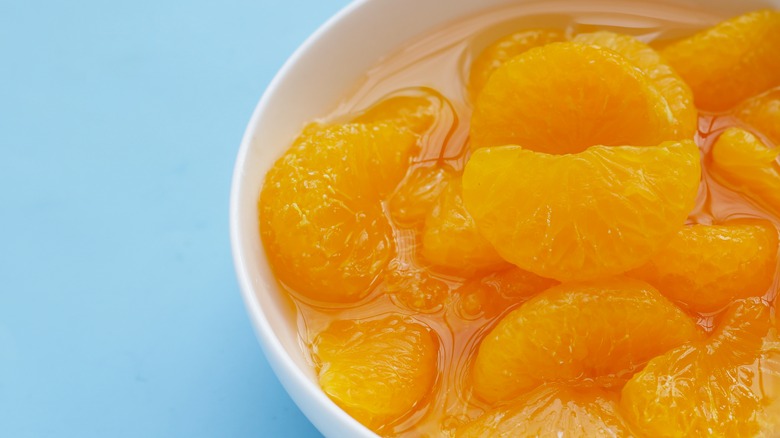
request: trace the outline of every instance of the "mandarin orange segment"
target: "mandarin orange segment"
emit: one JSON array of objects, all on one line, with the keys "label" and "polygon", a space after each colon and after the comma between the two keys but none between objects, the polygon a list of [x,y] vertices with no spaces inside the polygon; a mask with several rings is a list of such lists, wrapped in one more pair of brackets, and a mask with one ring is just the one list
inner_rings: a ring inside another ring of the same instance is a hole
[{"label": "mandarin orange segment", "polygon": [[737,117],[759,131],[763,135],[776,146],[780,146],[780,88],[777,88],[743,102],[736,110]]},{"label": "mandarin orange segment", "polygon": [[437,200],[449,181],[457,177],[455,170],[446,165],[436,165],[432,166],[418,167],[412,170],[402,182],[398,188],[388,200],[388,211],[395,222],[402,226],[411,227],[423,224],[426,217],[433,208]]},{"label": "mandarin orange segment", "polygon": [[679,347],[650,361],[645,369],[635,375],[623,388],[621,404],[627,419],[643,430],[649,437],[690,437],[694,436],[749,437],[757,436],[768,420],[766,408],[780,396],[780,343],[764,339],[770,328],[769,309],[758,299],[751,299],[736,304],[729,309],[716,331],[706,340]]},{"label": "mandarin orange segment", "polygon": [[501,258],[493,247],[478,231],[473,219],[466,210],[463,203],[462,194],[462,185],[460,179],[456,177],[449,181],[426,218],[423,233],[421,254],[424,259],[437,266],[458,270],[462,272],[470,272],[503,267],[507,266],[507,262]]},{"label": "mandarin orange segment", "polygon": [[735,223],[720,225],[699,225],[687,226],[680,230],[667,246],[653,257],[647,264],[630,274],[635,277],[647,281],[669,298],[699,312],[714,312],[722,309],[735,299],[764,295],[771,285],[777,263],[778,239],[776,228],[769,221],[758,221],[753,223]]},{"label": "mandarin orange segment", "polygon": [[430,329],[405,317],[394,315],[380,320],[362,321],[336,321],[314,339],[313,350],[321,387],[332,400],[358,421],[375,431],[388,431],[394,423],[422,405],[431,391],[438,375],[438,340]]},{"label": "mandarin orange segment", "polygon": [[466,166],[463,178],[463,191],[465,206],[474,219],[479,230],[503,258],[519,267],[544,277],[563,281],[592,279],[617,274],[640,266],[663,247],[684,223],[694,204],[700,180],[700,160],[698,148],[691,140],[679,142],[667,142],[655,147],[592,147],[580,154],[550,155],[531,151],[515,146],[485,148],[475,151]]},{"label": "mandarin orange segment", "polygon": [[505,407],[498,408],[488,412],[481,417],[458,429],[455,434],[455,438],[494,438],[533,437],[580,437],[587,438],[610,437],[610,438],[635,436],[619,412],[617,395],[597,388],[580,388],[557,385],[546,385],[515,399]]},{"label": "mandarin orange segment", "polygon": [[492,318],[499,315],[508,309],[559,283],[555,280],[547,279],[515,267],[495,272],[470,280],[457,289],[455,293],[459,300],[458,312],[463,319],[471,320],[480,317]]},{"label": "mandarin orange segment", "polygon": [[565,36],[562,31],[555,29],[534,29],[516,32],[505,36],[494,42],[484,49],[472,64],[469,76],[469,90],[472,98],[476,98],[494,71],[508,61],[532,48],[538,47],[553,42],[565,41]]},{"label": "mandarin orange segment", "polygon": [[394,93],[369,108],[352,121],[358,123],[391,122],[420,134],[424,133],[437,123],[443,122],[442,112],[449,109],[449,102],[435,90],[427,88],[418,88]]},{"label": "mandarin orange segment", "polygon": [[484,338],[477,353],[473,373],[474,392],[482,399],[489,402],[506,401],[545,382],[563,382],[578,379],[595,379],[605,385],[618,384],[642,367],[651,358],[698,337],[699,333],[694,321],[651,286],[639,280],[618,277],[599,281],[566,283],[552,288],[538,295],[504,317]]},{"label": "mandarin orange segment", "polygon": [[705,110],[718,111],[726,110],[738,104],[743,100],[780,84],[780,11],[762,10],[745,14],[720,23],[693,36],[670,45],[662,51],[662,55],[692,89],[697,106]]},{"label": "mandarin orange segment", "polygon": [[349,124],[336,126],[307,128],[267,174],[259,202],[260,231],[271,266],[280,281],[309,298],[334,302],[349,302],[358,300],[369,293],[372,285],[394,253],[392,230],[381,208],[380,198],[393,190],[405,173],[410,157],[417,145],[417,137],[409,131],[392,124]]},{"label": "mandarin orange segment", "polygon": [[653,48],[631,36],[605,31],[577,35],[572,41],[609,49],[621,55],[638,68],[654,83],[666,100],[676,120],[674,137],[667,139],[692,139],[697,131],[697,111],[693,101],[693,94],[689,87],[680,77],[662,58]]},{"label": "mandarin orange segment", "polygon": [[518,145],[529,150],[560,154],[580,152],[593,145],[627,145],[650,146],[675,138],[676,120],[665,98],[649,78],[623,57],[610,50],[572,42],[554,43],[530,50],[514,58],[497,69],[490,78],[477,99],[471,122],[471,148],[510,145]]},{"label": "mandarin orange segment", "polygon": [[729,128],[719,137],[712,147],[711,156],[711,172],[716,179],[728,187],[745,195],[756,203],[773,212],[780,213],[780,166],[777,161],[780,148],[770,149],[760,140],[750,133],[740,128]]}]

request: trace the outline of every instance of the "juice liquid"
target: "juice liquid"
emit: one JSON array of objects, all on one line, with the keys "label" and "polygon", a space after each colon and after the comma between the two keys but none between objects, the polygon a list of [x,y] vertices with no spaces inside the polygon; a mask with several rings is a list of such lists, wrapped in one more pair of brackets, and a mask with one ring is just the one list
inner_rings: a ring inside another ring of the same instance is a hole
[{"label": "juice liquid", "polygon": [[[443,27],[411,41],[397,52],[383,59],[367,72],[363,80],[322,121],[327,123],[347,121],[386,96],[404,89],[432,88],[442,94],[452,104],[452,112],[446,112],[425,139],[423,149],[410,168],[408,175],[417,167],[440,163],[461,171],[468,157],[468,135],[472,104],[467,87],[470,64],[485,47],[500,37],[519,30],[544,28],[564,29],[569,36],[596,30],[607,30],[632,35],[651,45],[660,46],[727,18],[705,11],[635,2],[579,2],[571,0],[531,3],[493,10]],[[378,319],[392,313],[406,315],[434,329],[440,340],[439,362],[440,374],[433,392],[422,406],[386,433],[402,436],[437,436],[481,414],[487,407],[472,396],[467,377],[479,339],[499,321],[504,314],[520,304],[507,308],[501,315],[489,317],[464,315],[459,297],[452,292],[469,279],[452,273],[432,270],[421,264],[418,257],[419,231],[396,225],[388,215],[394,227],[398,255],[395,261],[415,269],[422,269],[448,285],[450,292],[443,304],[426,312],[410,309],[385,292],[381,282],[366,299],[351,305],[323,307],[289,290],[296,311],[301,347],[308,356],[313,339],[333,321],[340,319],[363,320]],[[688,223],[712,224],[739,218],[766,218],[780,227],[780,220],[715,182],[708,173],[709,149],[723,129],[740,124],[728,114],[702,114],[699,119],[699,132],[696,139],[704,157],[703,178],[695,208],[690,215]],[[705,314],[698,322],[706,329],[711,329],[713,319]],[[773,301],[778,280],[776,274],[774,284],[763,298]]]}]

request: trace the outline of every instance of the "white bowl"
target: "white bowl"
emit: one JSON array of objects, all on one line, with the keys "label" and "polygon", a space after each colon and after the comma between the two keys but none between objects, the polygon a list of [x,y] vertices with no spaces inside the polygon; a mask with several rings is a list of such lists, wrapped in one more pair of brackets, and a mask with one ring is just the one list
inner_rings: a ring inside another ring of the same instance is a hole
[{"label": "white bowl", "polygon": [[[304,123],[326,114],[335,104],[381,56],[390,53],[410,39],[428,30],[482,10],[510,4],[557,3],[562,9],[573,6],[609,10],[640,2],[631,0],[578,2],[574,1],[472,0],[358,0],[347,7],[322,26],[293,54],[268,87],[253,114],[242,141],[235,166],[230,205],[231,240],[234,260],[243,297],[258,337],[272,368],[294,401],[315,426],[327,437],[373,437],[377,436],[343,412],[323,393],[317,383],[315,373],[308,363],[301,349],[296,330],[296,323],[285,297],[281,296],[269,266],[260,241],[257,218],[257,199],[266,172],[289,145]],[[762,7],[780,7],[780,0],[746,0],[738,2],[731,0],[658,0],[644,2],[691,6],[724,18]]]}]

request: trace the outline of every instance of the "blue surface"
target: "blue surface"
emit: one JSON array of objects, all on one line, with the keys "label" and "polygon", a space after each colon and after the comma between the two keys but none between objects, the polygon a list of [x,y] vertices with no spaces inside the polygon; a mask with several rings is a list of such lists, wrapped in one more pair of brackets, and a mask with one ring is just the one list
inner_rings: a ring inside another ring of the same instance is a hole
[{"label": "blue surface", "polygon": [[348,0],[268,1],[202,1],[140,0],[59,2],[27,0],[0,0],[0,397],[0,437],[210,437],[319,436],[282,389],[263,357],[240,298],[230,255],[228,232],[228,196],[233,163],[243,130],[265,86],[292,51],[325,20],[346,4]]}]

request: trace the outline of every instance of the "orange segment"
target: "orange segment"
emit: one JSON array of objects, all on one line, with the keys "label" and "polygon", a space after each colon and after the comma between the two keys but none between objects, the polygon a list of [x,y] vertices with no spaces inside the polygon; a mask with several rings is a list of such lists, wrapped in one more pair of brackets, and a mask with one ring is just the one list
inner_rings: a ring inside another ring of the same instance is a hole
[{"label": "orange segment", "polygon": [[762,338],[770,331],[769,309],[758,298],[735,304],[724,317],[718,329],[707,340],[679,347],[650,361],[644,370],[635,375],[623,388],[621,404],[627,419],[643,430],[648,436],[677,437],[711,436],[726,437],[756,437],[766,420],[765,407],[780,394],[780,345],[776,342],[767,342]]},{"label": "orange segment", "polygon": [[551,44],[530,50],[509,61],[494,72],[477,99],[471,122],[471,148],[510,145],[519,145],[530,150],[560,154],[580,152],[593,145],[629,145],[651,146],[674,138],[676,120],[665,98],[645,75],[623,57],[610,50],[582,44],[569,42]]},{"label": "orange segment", "polygon": [[747,123],[757,130],[776,146],[780,146],[780,87],[760,95],[746,101],[737,108],[736,113],[738,118]]},{"label": "orange segment", "polygon": [[474,271],[500,267],[508,265],[498,254],[491,244],[478,232],[473,219],[465,209],[462,198],[462,187],[460,178],[455,177],[449,181],[425,220],[423,239],[422,256],[432,264],[461,271]]},{"label": "orange segment", "polygon": [[338,321],[333,323],[314,340],[313,350],[321,387],[332,400],[358,421],[377,432],[389,430],[394,423],[422,405],[431,391],[438,374],[437,367],[438,341],[430,329],[407,318],[399,316],[391,316],[380,320],[358,322],[354,321]]},{"label": "orange segment", "polygon": [[649,282],[670,299],[681,302],[691,309],[700,312],[714,312],[722,309],[735,299],[765,295],[772,282],[777,262],[778,238],[776,229],[770,222],[762,221],[754,223],[737,223],[721,225],[696,225],[684,227],[661,252],[657,253],[647,264],[630,274]]},{"label": "orange segment", "polygon": [[564,41],[565,37],[562,31],[553,29],[535,29],[516,32],[499,39],[484,49],[472,64],[469,76],[469,88],[472,98],[476,98],[494,71],[508,61],[532,48],[541,46],[553,42]]},{"label": "orange segment", "polygon": [[780,84],[780,12],[771,10],[762,10],[745,14],[720,23],[691,37],[670,45],[662,51],[662,55],[692,89],[697,106],[705,110],[718,111],[729,109],[743,100]]},{"label": "orange segment", "polygon": [[762,142],[752,134],[740,128],[728,128],[718,139],[712,147],[711,158],[711,171],[716,179],[725,185],[745,195],[760,205],[776,213],[780,213],[780,166],[776,160],[780,152],[778,148],[770,149]]},{"label": "orange segment", "polygon": [[563,281],[590,279],[621,273],[640,266],[662,247],[682,226],[694,204],[700,178],[700,161],[698,149],[691,140],[668,142],[656,147],[592,147],[583,153],[568,155],[551,155],[530,151],[514,146],[486,148],[475,151],[466,166],[463,178],[464,203],[482,233],[504,259],[538,275]]},{"label": "orange segment", "polygon": [[698,337],[699,333],[694,321],[649,285],[638,280],[619,277],[595,282],[573,282],[554,287],[538,295],[504,317],[482,342],[477,353],[473,375],[475,393],[485,401],[492,402],[509,400],[545,382],[581,379],[597,379],[603,384],[619,383],[639,369],[651,358]]},{"label": "orange segment", "polygon": [[437,165],[416,168],[409,173],[398,188],[388,200],[388,209],[393,220],[401,226],[411,227],[423,224],[427,215],[431,211],[439,196],[449,181],[457,176],[453,168],[445,165]]},{"label": "orange segment", "polygon": [[456,431],[455,438],[479,438],[548,437],[585,437],[589,438],[608,437],[612,438],[635,436],[619,413],[617,395],[597,388],[578,388],[555,385],[547,385],[514,399],[508,406],[493,410]]},{"label": "orange segment", "polygon": [[514,267],[502,271],[491,273],[467,282],[455,291],[459,299],[458,311],[461,317],[468,320],[472,320],[481,317],[491,318],[497,316],[510,308],[551,287],[558,285],[557,281],[544,278],[518,268]]},{"label": "orange segment", "polygon": [[575,42],[592,45],[611,50],[621,55],[647,75],[665,98],[675,118],[675,137],[667,139],[692,139],[697,131],[697,111],[693,102],[693,95],[689,87],[680,77],[661,57],[653,48],[631,36],[605,31],[577,35],[573,40]]},{"label": "orange segment", "polygon": [[394,253],[392,231],[380,205],[381,198],[393,190],[405,173],[410,157],[417,145],[417,137],[409,131],[392,124],[349,124],[336,126],[307,128],[267,174],[258,205],[261,234],[271,266],[279,280],[309,298],[334,302],[348,302],[357,300],[368,294],[373,283]]}]

